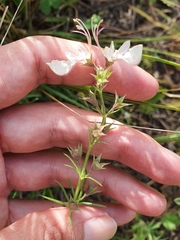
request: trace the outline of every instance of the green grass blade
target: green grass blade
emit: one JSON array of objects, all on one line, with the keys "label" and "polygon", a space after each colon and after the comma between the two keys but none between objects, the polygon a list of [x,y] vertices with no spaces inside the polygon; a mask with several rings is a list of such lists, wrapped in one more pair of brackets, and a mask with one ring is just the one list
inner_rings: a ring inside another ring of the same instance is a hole
[{"label": "green grass blade", "polygon": [[148,102],[141,102],[129,100],[126,99],[125,102],[135,104],[147,106],[159,109],[163,109],[175,111],[180,112],[180,108],[176,107],[168,106],[159,104],[151,103],[147,101]]},{"label": "green grass blade", "polygon": [[58,98],[59,100],[59,98],[76,106],[83,109],[87,109],[84,105],[78,102],[79,99],[76,94],[73,93],[67,89],[66,89],[62,87],[60,88],[59,86],[55,86],[41,85],[40,88],[46,91],[52,95],[53,96]]},{"label": "green grass blade", "polygon": [[156,49],[147,47],[143,47],[143,50],[146,51],[160,54],[172,57],[179,58],[180,58],[180,54],[172,52],[163,51]]},{"label": "green grass blade", "polygon": [[180,64],[175,62],[171,61],[165,59],[152,56],[143,54],[143,58],[149,59],[153,61],[161,62],[175,67],[180,67]]},{"label": "green grass blade", "polygon": [[165,143],[174,141],[178,142],[176,141],[180,141],[180,134],[170,134],[172,135],[164,136],[157,137],[153,138],[158,142],[161,143]]}]

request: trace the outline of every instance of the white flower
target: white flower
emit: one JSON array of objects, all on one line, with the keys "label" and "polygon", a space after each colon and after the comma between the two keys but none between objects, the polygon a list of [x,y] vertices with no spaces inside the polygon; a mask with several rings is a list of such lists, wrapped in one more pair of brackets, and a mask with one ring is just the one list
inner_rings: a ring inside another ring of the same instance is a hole
[{"label": "white flower", "polygon": [[123,59],[127,62],[132,65],[137,65],[141,62],[142,58],[143,45],[141,44],[134,46],[128,50],[124,56],[123,55]]},{"label": "white flower", "polygon": [[120,59],[122,59],[129,63],[129,64],[134,65],[138,65],[140,62],[142,58],[142,55],[143,45],[140,44],[135,46],[131,48],[130,47],[130,42],[129,40],[125,42],[124,42],[121,47],[117,50],[115,50],[114,44],[112,40],[110,47],[105,47],[103,51],[103,54],[108,61],[110,62],[114,62]]},{"label": "white flower", "polygon": [[67,58],[67,60],[53,60],[49,63],[47,63],[47,64],[55,74],[62,76],[68,74],[76,63],[80,61],[83,63],[86,63],[86,59],[88,59],[88,54],[86,50],[80,47],[78,49],[78,55],[75,55],[69,52],[66,52],[65,54]]}]

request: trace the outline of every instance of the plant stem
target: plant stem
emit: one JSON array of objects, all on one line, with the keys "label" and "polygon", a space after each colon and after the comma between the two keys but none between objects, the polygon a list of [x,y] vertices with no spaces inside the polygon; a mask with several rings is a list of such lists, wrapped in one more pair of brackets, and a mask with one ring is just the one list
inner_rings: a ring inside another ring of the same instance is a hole
[{"label": "plant stem", "polygon": [[75,203],[78,200],[79,192],[84,190],[85,189],[81,189],[83,182],[84,180],[85,182],[84,176],[85,178],[87,164],[89,159],[92,148],[95,144],[97,142],[93,141],[94,142],[90,143],[85,157],[84,163],[81,169],[81,171],[79,175],[78,183],[75,191],[74,198]]},{"label": "plant stem", "polygon": [[106,116],[107,118],[106,114],[106,110],[104,102],[103,93],[102,89],[103,88],[99,89],[99,94],[101,107],[102,117],[101,126],[105,125],[106,123]]},{"label": "plant stem", "polygon": [[[90,142],[85,158],[84,163],[81,169],[81,171],[79,175],[78,183],[75,192],[74,197],[74,201],[77,202],[79,195],[80,191],[84,192],[85,183],[86,179],[85,177],[86,173],[86,169],[87,165],[91,152],[93,146],[97,143],[97,139]],[[102,117],[101,126],[105,125],[106,121],[106,117],[107,117],[106,113],[106,109],[105,107],[102,88],[98,89],[100,100],[102,115]]]}]

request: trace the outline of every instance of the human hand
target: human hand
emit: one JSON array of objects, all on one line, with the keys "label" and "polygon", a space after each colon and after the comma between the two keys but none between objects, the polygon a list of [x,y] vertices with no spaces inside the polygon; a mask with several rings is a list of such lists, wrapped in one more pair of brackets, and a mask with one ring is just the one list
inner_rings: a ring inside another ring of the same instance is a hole
[{"label": "human hand", "polygon": [[[73,212],[73,228],[69,224],[69,209],[53,204],[56,208],[51,208],[52,203],[45,201],[6,199],[13,189],[21,191],[34,191],[55,185],[55,180],[59,181],[64,187],[68,187],[67,180],[69,178],[75,187],[77,178],[75,173],[63,165],[69,162],[61,151],[52,147],[75,147],[82,142],[84,152],[88,146],[87,133],[90,124],[72,113],[67,109],[55,103],[39,103],[27,105],[12,105],[42,83],[51,84],[88,85],[93,84],[93,79],[90,74],[93,68],[82,66],[77,64],[67,76],[60,77],[54,74],[45,63],[55,59],[65,59],[64,52],[68,51],[76,53],[78,43],[50,37],[31,37],[0,47],[0,109],[0,144],[1,151],[0,160],[0,209],[1,213],[0,218],[0,235],[1,239],[72,239],[109,239],[117,229],[112,217],[119,226],[131,220],[136,212],[150,216],[160,215],[166,207],[166,199],[155,190],[139,182],[131,176],[121,170],[109,165],[100,173],[94,172],[92,176],[104,185],[100,190],[103,194],[116,200],[118,203],[102,203],[108,207],[102,209],[86,207],[82,207],[80,211]],[[177,155],[162,147],[147,135],[126,126],[119,126],[102,138],[107,143],[105,148],[98,144],[93,150],[95,155],[102,153],[103,158],[118,161],[148,176],[158,182],[173,185],[178,185],[180,181],[179,159]],[[154,96],[158,88],[158,84],[154,78],[137,66],[131,66],[122,60],[113,64],[113,74],[105,90],[114,93],[115,91],[120,95],[126,95],[127,98],[135,100],[145,100]],[[97,114],[71,107],[85,119],[92,121],[99,118]],[[102,62],[101,55],[95,47],[94,56],[98,64]],[[84,230],[89,231],[90,235]]]}]

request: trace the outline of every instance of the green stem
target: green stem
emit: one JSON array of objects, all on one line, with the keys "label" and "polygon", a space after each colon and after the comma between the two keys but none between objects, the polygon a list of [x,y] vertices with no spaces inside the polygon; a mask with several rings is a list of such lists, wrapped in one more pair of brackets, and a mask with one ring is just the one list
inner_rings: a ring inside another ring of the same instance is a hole
[{"label": "green stem", "polygon": [[[84,187],[85,187],[84,181],[86,181],[85,177],[87,164],[89,159],[92,148],[97,142],[97,140],[95,141],[94,139],[89,145],[85,158],[83,166],[82,166],[78,181],[78,183],[75,191],[74,198],[75,203],[78,199],[78,198],[80,191],[84,191]],[[104,102],[103,94],[102,89],[98,89],[100,100],[102,116],[101,126],[106,124],[106,110]]]},{"label": "green stem", "polygon": [[84,179],[86,173],[86,169],[87,165],[90,155],[92,148],[95,144],[97,142],[92,141],[94,142],[90,143],[86,154],[83,166],[82,166],[78,181],[78,182],[75,192],[74,197],[74,201],[76,202],[78,198],[79,194],[79,192],[84,190],[85,189],[81,189]]},{"label": "green stem", "polygon": [[[74,202],[77,202],[79,198],[82,194],[83,191],[84,193],[84,189],[86,184],[86,169],[89,158],[91,153],[92,147],[96,144],[98,140],[96,139],[97,140],[92,140],[92,142],[90,142],[88,148],[87,153],[86,153],[84,162],[80,172],[77,186],[75,191],[74,198]],[[103,85],[98,86],[100,87],[95,88],[95,95],[98,90],[100,100],[101,112],[102,117],[101,126],[105,125],[106,123],[107,114],[106,113],[106,109],[103,96]]]},{"label": "green stem", "polygon": [[103,93],[102,89],[99,89],[99,94],[101,107],[102,117],[101,126],[105,125],[106,123],[106,116],[107,118],[106,114],[106,110],[104,102]]}]

